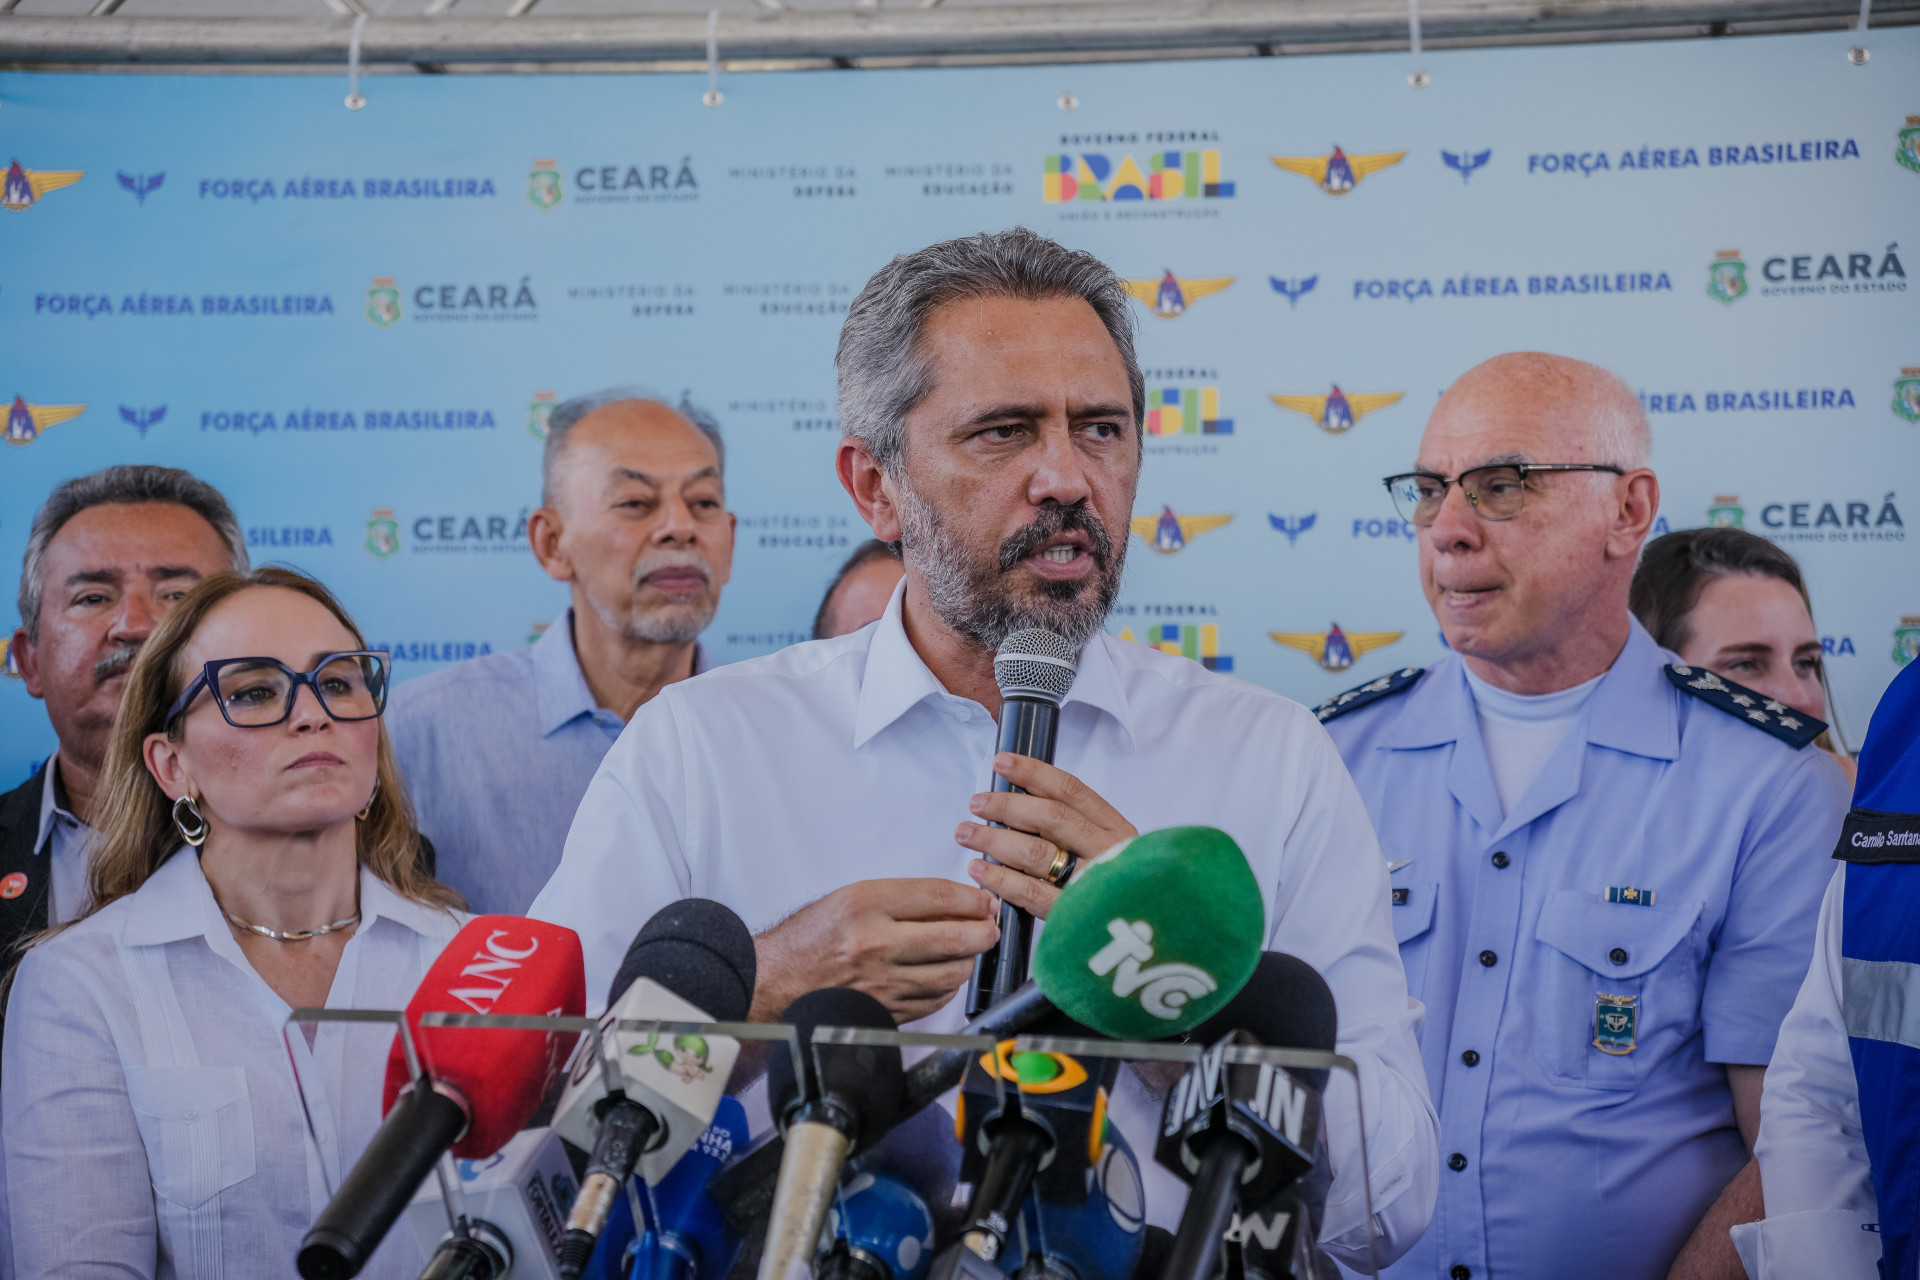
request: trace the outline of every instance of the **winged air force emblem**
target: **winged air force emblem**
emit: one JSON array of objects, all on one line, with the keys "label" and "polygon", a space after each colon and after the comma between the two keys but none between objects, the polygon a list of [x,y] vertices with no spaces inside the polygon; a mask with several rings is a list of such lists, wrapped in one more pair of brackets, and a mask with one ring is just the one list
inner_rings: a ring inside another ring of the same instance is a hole
[{"label": "winged air force emblem", "polygon": [[1270,638],[1280,645],[1300,651],[1314,660],[1324,671],[1337,672],[1350,668],[1358,658],[1374,650],[1388,646],[1402,638],[1404,632],[1347,633],[1335,622],[1327,632],[1311,633],[1269,632]]},{"label": "winged air force emblem", "polygon": [[21,446],[30,444],[49,428],[77,417],[84,413],[85,405],[32,405],[16,395],[7,413],[4,429],[0,434],[8,443]]},{"label": "winged air force emblem", "polygon": [[1272,394],[1269,398],[1278,406],[1307,416],[1318,426],[1332,435],[1347,432],[1366,414],[1389,407],[1402,399],[1405,393],[1346,393],[1334,383],[1329,393],[1320,396]]},{"label": "winged air force emblem", "polygon": [[1307,177],[1323,191],[1336,196],[1349,193],[1367,176],[1398,163],[1406,156],[1406,151],[1349,155],[1336,145],[1329,155],[1296,157],[1276,156],[1270,158],[1278,168]]},{"label": "winged air force emblem", "polygon": [[1128,293],[1146,305],[1159,317],[1171,319],[1183,315],[1194,301],[1225,289],[1234,282],[1235,277],[1178,278],[1168,269],[1160,280],[1130,280],[1123,282]]},{"label": "winged air force emblem", "polygon": [[1164,507],[1160,516],[1137,516],[1131,520],[1131,531],[1158,553],[1172,555],[1184,550],[1191,539],[1201,534],[1223,526],[1233,518],[1231,514],[1197,515],[1178,515],[1169,507]]}]

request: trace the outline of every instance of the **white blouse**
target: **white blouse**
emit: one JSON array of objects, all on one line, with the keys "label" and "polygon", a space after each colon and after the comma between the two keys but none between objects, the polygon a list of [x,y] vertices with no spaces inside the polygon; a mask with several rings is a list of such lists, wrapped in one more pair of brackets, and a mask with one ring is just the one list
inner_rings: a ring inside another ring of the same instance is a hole
[{"label": "white blouse", "polygon": [[[299,1242],[377,1126],[392,1027],[381,1024],[320,1023],[314,1043],[281,1033],[290,1008],[251,967],[233,938],[191,849],[175,853],[140,889],[29,951],[22,960],[7,1009],[0,1091],[5,1223],[12,1240],[5,1272],[22,1277],[246,1278],[292,1275]],[[362,868],[360,928],[346,944],[326,1002],[328,1008],[401,1009],[463,919],[456,913],[407,900]],[[391,1232],[363,1275],[412,1280],[424,1261],[405,1228]]]}]

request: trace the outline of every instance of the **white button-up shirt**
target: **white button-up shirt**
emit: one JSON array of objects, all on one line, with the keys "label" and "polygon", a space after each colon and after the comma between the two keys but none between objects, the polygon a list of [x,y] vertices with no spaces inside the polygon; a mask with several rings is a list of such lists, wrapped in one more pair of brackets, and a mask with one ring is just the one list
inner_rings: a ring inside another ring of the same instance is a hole
[{"label": "white button-up shirt", "polygon": [[[669,686],[637,713],[589,785],[556,873],[530,911],[582,935],[591,997],[605,992],[635,932],[651,913],[677,898],[702,895],[732,907],[756,933],[836,888],[869,878],[942,877],[964,881],[971,854],[952,838],[973,794],[989,788],[997,725],[984,706],[946,692],[906,638],[898,588],[882,620],[848,636],[804,644]],[[1196,823],[1224,828],[1244,848],[1265,895],[1270,947],[1306,959],[1329,981],[1339,1009],[1338,1049],[1359,1063],[1382,1261],[1400,1254],[1425,1230],[1437,1192],[1437,1129],[1415,1040],[1423,1009],[1409,998],[1389,922],[1387,873],[1363,806],[1329,738],[1306,709],[1276,694],[1103,633],[1089,641],[1061,715],[1055,761],[1118,807],[1141,830]],[[1358,1262],[1367,1246],[1352,1082],[1336,1071],[1325,1104],[1334,1177],[1321,1237],[1336,1254]],[[1177,1222],[1186,1191],[1150,1160],[1158,1107],[1124,1074],[1112,1113],[1142,1159],[1150,1221]],[[959,998],[916,1029],[951,1030],[961,1023]]]},{"label": "white button-up shirt", "polygon": [[[237,1280],[291,1275],[299,1242],[377,1127],[392,1026],[321,1023],[311,1049],[302,1035],[281,1036],[290,1008],[251,967],[233,938],[191,849],[171,856],[141,888],[30,950],[21,963],[8,1007],[0,1106],[4,1116],[6,1212],[12,1240],[11,1273],[24,1278],[124,1276]],[[334,1008],[400,1009],[462,920],[454,913],[406,900],[364,869],[360,877],[361,924],[343,951],[326,1004]],[[425,1261],[409,1231],[393,1231],[362,1274],[411,1280]]]},{"label": "white button-up shirt", "polygon": [[1821,908],[1812,962],[1791,1011],[1784,1020],[1764,1084],[1761,1125],[1756,1144],[1767,1213],[1765,1220],[1732,1227],[1732,1237],[1749,1274],[1759,1280],[1788,1280],[1817,1274],[1831,1280],[1877,1280],[1880,1274],[1879,1214],[1864,1139],[1857,1083],[1843,1004],[1842,951],[1846,865],[1834,873]]},{"label": "white button-up shirt", "polygon": [[45,852],[51,861],[48,870],[50,890],[48,905],[49,924],[58,925],[77,918],[89,898],[87,879],[87,852],[94,833],[60,802],[62,788],[56,785],[58,757],[49,760],[43,771],[43,792],[38,826],[33,847],[36,853]]}]

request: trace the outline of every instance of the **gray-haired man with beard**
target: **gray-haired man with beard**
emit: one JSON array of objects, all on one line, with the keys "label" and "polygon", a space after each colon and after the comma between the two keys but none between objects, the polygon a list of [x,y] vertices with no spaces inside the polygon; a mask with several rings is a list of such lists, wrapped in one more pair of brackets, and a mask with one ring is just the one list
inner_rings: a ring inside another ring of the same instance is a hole
[{"label": "gray-haired man with beard", "polygon": [[[1123,285],[1100,261],[1019,229],[937,244],[886,265],[851,303],[837,353],[842,423],[838,476],[878,539],[902,542],[906,574],[878,623],[846,636],[799,645],[671,688],[634,718],[583,798],[559,869],[531,911],[581,934],[592,993],[607,989],[638,922],[676,898],[699,895],[728,904],[758,933],[754,1017],[770,1021],[796,996],[825,986],[859,987],[926,1031],[952,1030],[975,958],[996,942],[995,897],[1045,916],[1058,893],[1059,851],[1092,858],[1139,830],[1199,822],[1224,828],[1245,848],[1263,891],[1271,946],[1299,955],[1325,975],[1339,1005],[1339,1049],[1359,1062],[1381,1261],[1399,1256],[1425,1229],[1437,1189],[1436,1127],[1414,1038],[1422,1010],[1408,998],[1390,927],[1385,867],[1361,802],[1328,738],[1304,707],[1189,662],[1110,637],[1102,628],[1118,588],[1141,460],[1144,395]],[[1052,630],[1081,651],[1051,764],[993,753],[1000,700],[991,661],[1002,638],[1030,625]],[[1367,1213],[1352,1083],[1335,1079],[1325,1101],[1333,1177],[1320,1238],[1335,1255],[1357,1264],[1367,1253]],[[1109,1111],[1139,1153],[1151,1149],[1159,1109],[1136,1078],[1123,1074]],[[1170,1174],[1143,1168],[1150,1221],[1176,1222],[1185,1194]],[[990,793],[995,770],[1026,794]]]},{"label": "gray-haired man with beard", "polygon": [[724,450],[717,422],[689,403],[671,407],[644,390],[617,388],[564,402],[550,416],[543,460],[543,505],[527,521],[532,551],[547,574],[569,586],[570,604],[532,646],[470,660],[395,686],[385,718],[425,834],[437,849],[437,877],[460,891],[476,912],[522,914],[556,866],[576,808],[603,758],[634,713],[668,686],[704,671],[710,663],[696,637],[712,621],[731,568],[735,520],[723,503]]},{"label": "gray-haired man with beard", "polygon": [[160,618],[198,581],[219,571],[249,567],[243,536],[229,505],[215,488],[183,470],[149,465],[122,465],[65,481],[53,490],[32,520],[18,592],[21,626],[12,635],[12,652],[31,696],[44,701],[59,749],[25,784],[0,797],[0,968],[12,966],[20,940],[81,915],[89,898],[86,859],[95,791],[113,721],[134,656]]}]

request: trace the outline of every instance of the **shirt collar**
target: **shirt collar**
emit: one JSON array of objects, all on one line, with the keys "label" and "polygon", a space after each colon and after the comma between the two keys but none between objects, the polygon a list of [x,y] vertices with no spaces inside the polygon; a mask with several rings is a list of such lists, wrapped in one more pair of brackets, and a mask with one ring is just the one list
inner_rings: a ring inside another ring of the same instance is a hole
[{"label": "shirt collar", "polygon": [[[128,902],[130,915],[121,935],[126,946],[156,945],[205,936],[217,951],[232,944],[232,934],[205,877],[197,854],[184,846],[167,859]],[[361,867],[359,884],[362,935],[379,919],[388,919],[420,935],[430,937],[446,935],[451,914],[445,909],[404,898],[365,867]]]},{"label": "shirt collar", "polygon": [[56,821],[62,819],[71,822],[83,832],[88,828],[72,812],[65,788],[59,779],[58,758],[57,753],[48,760],[43,772],[43,787],[38,826],[32,850],[37,854],[46,848]]},{"label": "shirt collar", "polygon": [[[537,720],[537,728],[544,738],[583,715],[591,716],[600,709],[586,682],[573,644],[572,611],[570,606],[545,629],[532,648]],[[695,642],[691,675],[698,675],[710,669],[713,663],[703,644]]]},{"label": "shirt collar", "polygon": [[[904,579],[895,588],[884,614],[873,628],[856,708],[853,747],[857,750],[920,703],[932,696],[952,697],[913,647],[904,630],[903,607],[906,584]],[[1114,718],[1131,751],[1133,740],[1129,709],[1109,646],[1124,643],[1098,631],[1085,647],[1066,703],[1083,703]]]},{"label": "shirt collar", "polygon": [[[1638,619],[1629,615],[1629,637],[1621,652],[1585,702],[1586,732],[1589,743],[1650,758],[1673,759],[1678,757],[1677,712],[1660,669],[1671,657],[1660,650]],[[1406,706],[1382,745],[1391,748],[1425,748],[1459,740],[1464,726],[1474,719],[1475,708],[1459,654],[1449,653],[1407,697]]]}]

